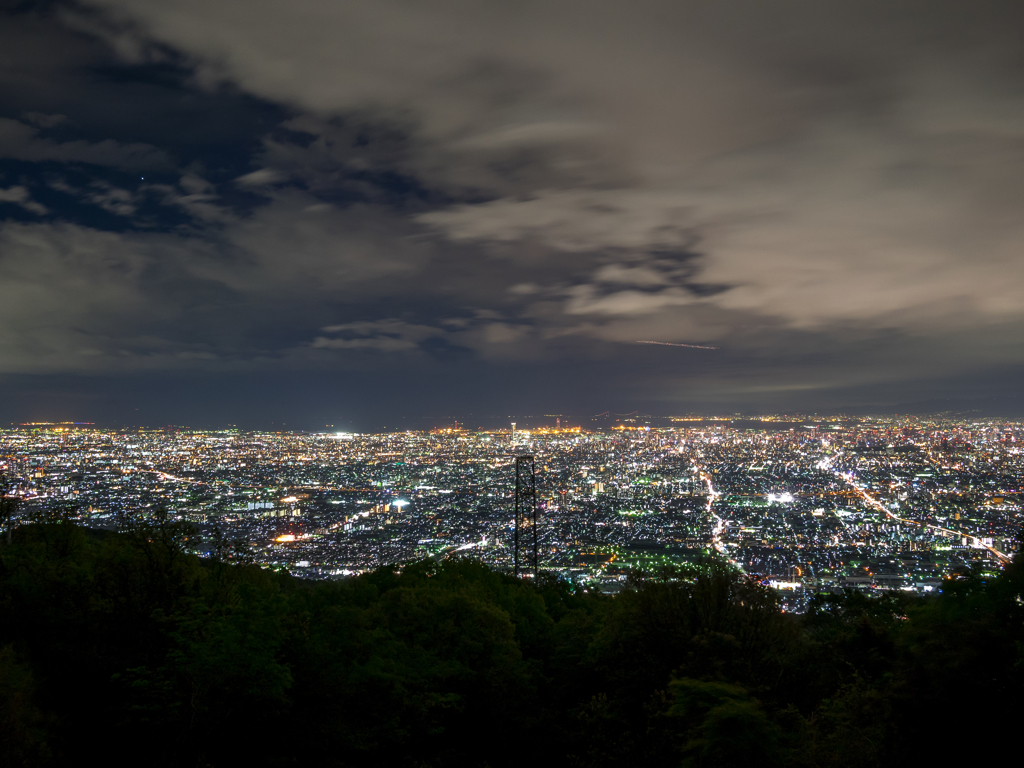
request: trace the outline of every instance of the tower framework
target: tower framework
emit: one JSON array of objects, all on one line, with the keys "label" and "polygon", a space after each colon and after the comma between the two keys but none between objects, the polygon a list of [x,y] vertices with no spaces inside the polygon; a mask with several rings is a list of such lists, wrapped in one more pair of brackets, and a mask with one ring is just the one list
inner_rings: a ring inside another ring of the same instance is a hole
[{"label": "tower framework", "polygon": [[533,455],[524,455],[515,457],[515,500],[514,545],[515,573],[517,577],[531,569],[535,577],[538,570],[538,538],[535,464]]}]

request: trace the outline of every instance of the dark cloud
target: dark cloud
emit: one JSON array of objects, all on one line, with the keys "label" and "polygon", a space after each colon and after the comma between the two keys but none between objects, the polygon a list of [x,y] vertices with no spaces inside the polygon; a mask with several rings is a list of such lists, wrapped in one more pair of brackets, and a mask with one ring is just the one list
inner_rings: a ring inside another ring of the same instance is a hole
[{"label": "dark cloud", "polygon": [[122,145],[112,140],[97,142],[79,141],[59,142],[38,136],[38,128],[13,120],[0,118],[0,156],[29,161],[77,162],[133,170],[159,169],[168,167],[169,161],[165,153],[149,145],[143,144]]},{"label": "dark cloud", "polygon": [[[1024,273],[1018,265],[1024,232],[1024,67],[1019,46],[1024,14],[1018,3],[874,2],[597,2],[521,3],[274,0],[163,3],[152,0],[10,5],[0,28],[0,356],[9,382],[25,376],[216,377],[325,377],[348,370],[344,393],[325,383],[309,403],[366,397],[381,414],[394,403],[480,403],[486,387],[497,400],[526,404],[522,388],[598,404],[614,398],[663,410],[911,402],[916,388],[933,400],[1015,380],[1024,364]],[[634,344],[638,338],[713,345],[714,352]],[[390,390],[371,383],[401,370]]]}]

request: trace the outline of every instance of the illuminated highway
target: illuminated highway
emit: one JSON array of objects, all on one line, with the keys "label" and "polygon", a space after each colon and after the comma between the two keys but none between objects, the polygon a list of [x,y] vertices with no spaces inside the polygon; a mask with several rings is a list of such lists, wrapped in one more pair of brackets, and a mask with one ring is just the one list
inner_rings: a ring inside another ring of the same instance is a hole
[{"label": "illuminated highway", "polygon": [[697,467],[700,477],[706,485],[708,497],[706,508],[706,513],[709,519],[713,521],[713,526],[711,532],[711,539],[713,548],[720,554],[727,555],[727,550],[721,538],[726,526],[724,519],[717,515],[714,511],[714,505],[716,500],[720,495],[713,486],[711,476],[701,468]]},{"label": "illuminated highway", "polygon": [[861,485],[854,481],[851,476],[836,470],[835,475],[843,480],[870,506],[883,513],[887,518],[905,525],[927,528],[950,538],[966,538],[971,542],[971,546],[988,550],[1003,563],[1010,563],[1011,557],[993,547],[985,544],[976,536],[967,532],[958,531],[934,524],[925,522],[920,522],[899,517],[872,495]]}]

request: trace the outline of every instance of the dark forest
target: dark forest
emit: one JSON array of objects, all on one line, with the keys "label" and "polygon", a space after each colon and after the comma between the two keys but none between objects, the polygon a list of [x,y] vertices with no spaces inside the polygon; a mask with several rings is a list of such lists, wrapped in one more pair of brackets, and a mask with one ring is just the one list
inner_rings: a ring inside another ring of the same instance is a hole
[{"label": "dark forest", "polygon": [[628,590],[611,597],[578,589],[548,577],[520,581],[469,560],[414,563],[341,581],[307,581],[245,563],[244,552],[223,543],[211,559],[188,554],[189,528],[173,522],[139,523],[117,533],[90,530],[59,520],[21,526],[0,548],[0,766],[61,766],[101,760],[108,765],[199,766],[257,765],[390,766],[634,765],[665,766],[853,766],[945,764],[956,755],[977,757],[984,744],[1014,740],[1024,665],[1024,577],[1019,559],[995,581],[964,572],[933,598],[902,593],[874,600],[855,593],[818,596],[805,616],[780,613],[771,592],[720,562],[706,561],[685,570],[633,576]]}]

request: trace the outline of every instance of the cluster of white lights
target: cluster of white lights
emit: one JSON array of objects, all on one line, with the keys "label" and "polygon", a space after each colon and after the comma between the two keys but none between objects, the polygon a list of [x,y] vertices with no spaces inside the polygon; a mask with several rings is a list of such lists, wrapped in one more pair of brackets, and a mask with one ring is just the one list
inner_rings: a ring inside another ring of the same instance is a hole
[{"label": "cluster of white lights", "polygon": [[793,495],[787,492],[783,492],[778,494],[771,493],[766,496],[769,503],[790,503],[794,501]]}]

